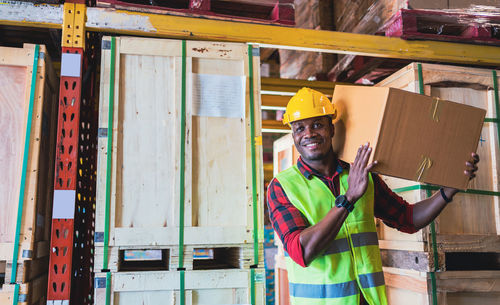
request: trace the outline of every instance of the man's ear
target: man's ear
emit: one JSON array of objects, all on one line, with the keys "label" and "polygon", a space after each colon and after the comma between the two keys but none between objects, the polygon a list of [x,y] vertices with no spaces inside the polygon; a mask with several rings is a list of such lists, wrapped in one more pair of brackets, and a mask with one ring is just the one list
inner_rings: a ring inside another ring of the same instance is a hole
[{"label": "man's ear", "polygon": [[335,127],[331,120],[330,119],[331,132],[331,136],[333,139],[335,132]]}]

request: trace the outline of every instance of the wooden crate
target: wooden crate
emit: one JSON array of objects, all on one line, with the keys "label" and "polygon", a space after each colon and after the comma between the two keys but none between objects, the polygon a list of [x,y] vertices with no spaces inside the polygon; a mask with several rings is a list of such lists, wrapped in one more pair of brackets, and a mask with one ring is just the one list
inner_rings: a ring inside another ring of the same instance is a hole
[{"label": "wooden crate", "polygon": [[[227,244],[223,245],[190,245],[184,247],[183,266],[186,270],[227,269],[235,268],[244,269],[249,269],[254,263],[254,251],[253,244]],[[109,254],[110,256],[108,268],[111,272],[138,270],[144,271],[165,270],[176,270],[179,266],[179,248],[176,244],[175,246],[158,246],[145,248],[140,246],[132,247],[109,247]],[[263,244],[259,243],[258,253],[259,257],[259,263],[257,267],[264,268],[263,256]],[[103,247],[95,247],[95,256],[99,258],[103,258]],[[102,270],[102,259],[96,259],[94,266],[95,270]]]},{"label": "wooden crate", "polygon": [[[444,305],[462,305],[471,304],[494,305],[498,304],[500,297],[500,271],[447,271],[435,273],[436,277],[436,290],[437,304]],[[432,287],[430,275],[429,273],[384,267],[384,274],[386,285],[389,305],[409,304],[407,305],[432,305]]]},{"label": "wooden crate", "polygon": [[[25,283],[46,271],[48,267],[48,261],[54,176],[54,163],[56,135],[58,82],[45,46],[40,45],[36,80],[34,87],[34,100],[31,124],[30,144],[26,174],[23,209],[19,240],[18,268],[16,282]],[[14,246],[16,237],[16,224],[20,191],[21,174],[25,141],[26,125],[32,80],[35,46],[31,44],[24,44],[23,48],[14,48],[0,47],[0,109],[0,167],[3,173],[0,180],[0,261],[6,265],[5,271],[6,281],[10,282]]]},{"label": "wooden crate", "polygon": [[[109,304],[116,305],[133,305],[138,304],[149,305],[164,304],[169,305],[180,304],[180,271],[161,271],[159,272],[128,272],[110,273],[110,285],[108,292],[111,299]],[[251,272],[247,270],[212,270],[208,271],[185,271],[185,296],[187,305],[224,304],[250,304],[251,286]],[[264,305],[265,295],[265,274],[263,269],[255,269],[255,305]],[[95,305],[101,305],[106,304],[106,273],[95,273]]]},{"label": "wooden crate", "polygon": [[[176,246],[179,242],[180,137],[182,41],[176,40],[116,37],[115,71],[110,70],[110,37],[103,38],[99,119],[96,220],[96,247],[103,246],[106,198],[106,176],[111,175],[110,193],[109,247],[139,247]],[[212,42],[186,41],[186,98],[184,240],[185,245],[216,245],[253,244],[252,164],[251,159],[249,65],[248,46],[243,44]],[[112,163],[108,174],[106,165],[109,91],[111,71],[115,74]],[[255,117],[255,134],[257,142],[261,137],[259,58],[254,50],[252,58],[253,70],[253,90]],[[263,227],[263,178],[261,146],[256,146],[256,180],[258,229]],[[259,241],[262,242],[263,230],[259,230]],[[96,256],[96,262],[103,259]]]},{"label": "wooden crate", "polygon": [[[498,196],[467,193],[459,193],[435,220],[439,269],[448,270],[446,260],[449,255],[456,257],[462,255],[463,259],[467,259],[467,252],[485,253],[485,258],[500,253],[500,209]],[[422,70],[425,94],[486,109],[488,118],[496,118],[493,88],[493,78],[491,70],[429,64],[422,64]],[[427,227],[414,234],[404,234],[388,227],[379,222],[378,229],[381,248],[390,251],[386,256],[392,261],[390,267],[407,268],[423,271],[433,270],[430,228]],[[469,185],[469,189],[495,192],[499,191],[499,143],[496,122],[485,122],[483,128],[477,151],[481,159],[477,176]],[[397,72],[377,85],[394,87],[414,92],[419,91],[417,63],[413,63]],[[427,198],[426,190],[417,189],[400,192],[401,196],[411,203]],[[383,178],[393,190],[418,185],[418,183],[389,177]],[[403,266],[408,259],[402,257],[406,255],[413,256],[413,262],[417,257],[418,263]],[[402,250],[406,253],[397,252]]]}]

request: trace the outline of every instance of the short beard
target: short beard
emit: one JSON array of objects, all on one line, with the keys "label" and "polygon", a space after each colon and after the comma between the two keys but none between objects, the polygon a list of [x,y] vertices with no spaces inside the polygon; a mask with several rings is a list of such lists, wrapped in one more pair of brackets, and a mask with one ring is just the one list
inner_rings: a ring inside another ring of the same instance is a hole
[{"label": "short beard", "polygon": [[331,155],[333,158],[335,155],[332,148],[329,148],[331,149],[327,152],[323,154],[314,155],[310,157],[305,157],[301,155],[304,160],[313,161],[321,161],[325,159]]}]

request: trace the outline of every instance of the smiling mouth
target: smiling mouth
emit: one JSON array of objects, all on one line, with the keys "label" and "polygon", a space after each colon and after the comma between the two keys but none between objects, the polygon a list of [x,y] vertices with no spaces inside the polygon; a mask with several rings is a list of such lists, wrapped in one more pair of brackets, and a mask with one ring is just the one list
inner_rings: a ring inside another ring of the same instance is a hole
[{"label": "smiling mouth", "polygon": [[314,149],[318,147],[319,145],[319,143],[315,142],[316,143],[311,143],[303,145],[304,146],[307,148],[312,149]]}]

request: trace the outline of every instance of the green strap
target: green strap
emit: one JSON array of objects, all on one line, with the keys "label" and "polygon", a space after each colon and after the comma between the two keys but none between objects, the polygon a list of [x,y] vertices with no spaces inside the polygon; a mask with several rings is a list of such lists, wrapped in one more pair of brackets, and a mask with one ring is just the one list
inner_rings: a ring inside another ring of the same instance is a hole
[{"label": "green strap", "polygon": [[499,123],[499,119],[495,118],[485,118],[484,121],[485,122],[497,123],[497,124]]},{"label": "green strap", "polygon": [[[105,214],[104,243],[103,266],[103,270],[108,270],[108,257],[109,235],[109,217],[110,211],[111,189],[111,171],[112,151],[113,137],[114,103],[115,68],[115,37],[111,37],[110,73],[109,99],[108,102],[108,118],[107,141],[107,154],[106,177],[106,196],[105,200],[106,204],[105,209]],[[109,289],[107,285],[106,289]]]},{"label": "green strap", "polygon": [[181,269],[180,272],[180,304],[183,305],[185,304],[185,270]]},{"label": "green strap", "polygon": [[[254,253],[254,267],[258,266],[259,260],[259,255],[258,250],[259,246],[258,241],[258,221],[257,214],[258,216],[257,187],[256,160],[255,135],[255,129],[254,88],[253,81],[254,83],[253,72],[253,46],[248,44],[249,73],[249,78],[250,106],[250,126],[251,148],[252,174],[252,190],[253,212],[253,231]],[[254,271],[252,267],[251,272],[251,304],[254,305],[255,303],[255,288]]]},{"label": "green strap", "polygon": [[184,221],[185,187],[185,152],[186,112],[186,41],[182,40],[182,69],[181,92],[181,109],[180,154],[180,181],[179,222],[179,263],[178,267],[180,271],[180,304],[185,305],[185,280],[183,267],[184,237]]},{"label": "green strap", "polygon": [[15,285],[13,299],[13,303],[11,304],[16,305],[18,304],[19,294],[20,285],[16,283]]},{"label": "green strap", "polygon": [[108,271],[106,274],[106,286],[105,303],[106,305],[110,305],[111,298],[110,296],[111,288],[110,290],[111,282],[111,273]]},{"label": "green strap", "polygon": [[105,304],[110,305],[110,300],[111,288],[110,290],[111,275],[108,268],[108,257],[109,235],[109,219],[110,209],[111,187],[111,168],[112,154],[113,132],[114,108],[114,96],[115,74],[115,37],[111,37],[110,72],[110,85],[109,89],[108,112],[107,146],[106,180],[105,217],[104,240],[103,269],[101,270],[108,270],[106,274],[106,281]]},{"label": "green strap", "polygon": [[251,268],[250,271],[250,277],[251,285],[250,292],[251,304],[254,305],[256,304],[256,300],[255,283],[255,268]]},{"label": "green strap", "polygon": [[[433,305],[437,305],[437,294],[436,289],[435,272],[438,268],[437,253],[436,236],[435,229],[435,224],[433,220],[430,225],[432,244],[433,251],[434,257],[434,271],[430,271],[431,281],[432,291]],[[425,94],[424,89],[422,67],[421,63],[418,63],[417,66],[418,71],[419,93],[423,95]],[[432,194],[430,189],[427,189],[427,197],[430,197]]]},{"label": "green strap", "polygon": [[[408,191],[417,190],[439,190],[440,187],[431,185],[413,185],[411,186],[403,187],[392,190],[396,193],[400,193]],[[466,190],[460,190],[459,193],[470,194],[482,195],[491,196],[500,196],[500,192],[494,191],[482,190],[472,189],[468,189]]]},{"label": "green strap", "polygon": [[[29,104],[28,107],[28,114],[26,124],[26,128],[22,167],[21,174],[20,192],[19,195],[17,216],[15,238],[13,254],[11,277],[10,283],[16,283],[19,248],[19,241],[20,235],[24,201],[26,182],[26,176],[30,145],[30,140],[32,121],[32,116],[34,105],[38,67],[39,53],[39,45],[35,45],[34,52],[34,58],[33,62],[31,83]],[[17,295],[16,293],[13,299],[17,300]],[[18,304],[16,300],[14,304]],[[16,284],[17,290],[19,288]]]},{"label": "green strap", "polygon": [[498,81],[497,74],[496,70],[492,70],[493,83],[494,93],[495,104],[496,114],[497,132],[497,136],[499,139],[499,145],[500,143],[500,124],[497,123],[500,121],[500,107],[498,87]]}]

